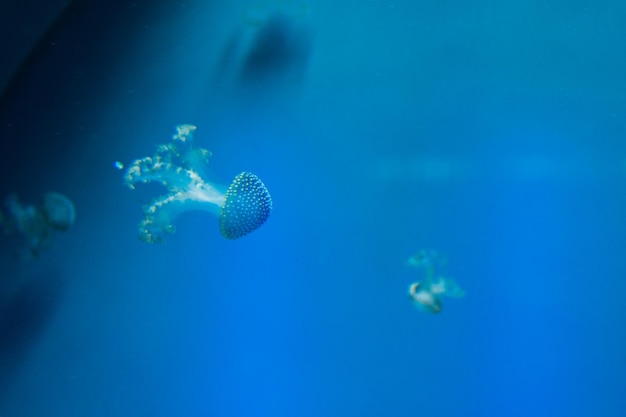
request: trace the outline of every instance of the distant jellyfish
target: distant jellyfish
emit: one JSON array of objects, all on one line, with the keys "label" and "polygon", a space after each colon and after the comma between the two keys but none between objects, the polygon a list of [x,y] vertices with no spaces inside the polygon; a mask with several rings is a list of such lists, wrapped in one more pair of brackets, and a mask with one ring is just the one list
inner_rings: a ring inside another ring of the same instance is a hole
[{"label": "distant jellyfish", "polygon": [[41,206],[41,212],[48,225],[55,230],[62,231],[67,231],[72,227],[75,221],[75,207],[71,200],[62,194],[55,192],[48,192],[43,195]]},{"label": "distant jellyfish", "polygon": [[9,195],[5,200],[5,214],[0,213],[0,225],[4,230],[6,234],[18,236],[26,242],[27,249],[32,255],[37,256],[43,251],[51,247],[53,232],[65,232],[73,226],[76,217],[74,205],[70,199],[64,195],[56,192],[47,192],[43,196],[39,205],[23,204],[15,194]]},{"label": "distant jellyfish", "polygon": [[442,309],[442,296],[457,298],[464,297],[465,293],[458,285],[455,281],[449,278],[438,276],[438,267],[442,262],[440,256],[434,250],[422,250],[407,260],[407,265],[421,273],[422,277],[420,281],[413,282],[409,285],[408,294],[409,298],[415,307],[423,311],[434,313],[439,313]]},{"label": "distant jellyfish", "polygon": [[241,72],[241,80],[248,85],[254,84],[267,86],[275,83],[301,79],[306,67],[311,48],[311,37],[308,31],[299,25],[286,14],[277,13],[270,16],[261,23],[243,61]]},{"label": "distant jellyfish", "polygon": [[260,227],[268,218],[272,209],[272,200],[269,192],[264,183],[254,174],[245,171],[236,176],[228,187],[224,187],[208,181],[205,167],[211,154],[207,149],[193,148],[193,133],[197,127],[191,125],[178,125],[170,143],[159,146],[155,155],[136,160],[129,165],[124,178],[125,184],[133,190],[137,183],[157,182],[166,187],[168,193],[156,198],[152,203],[144,208],[144,218],[139,225],[139,238],[148,243],[163,243],[165,234],[175,232],[174,220],[183,212],[199,210],[217,215],[222,236],[228,239],[237,239],[246,235]]},{"label": "distant jellyfish", "polygon": [[250,5],[241,13],[243,17],[223,46],[220,59],[217,63],[217,74],[220,85],[226,82],[231,82],[250,98],[269,97],[280,97],[282,94],[296,92],[304,80],[313,47],[313,34],[309,23],[310,11],[305,1],[273,1],[255,5]]}]

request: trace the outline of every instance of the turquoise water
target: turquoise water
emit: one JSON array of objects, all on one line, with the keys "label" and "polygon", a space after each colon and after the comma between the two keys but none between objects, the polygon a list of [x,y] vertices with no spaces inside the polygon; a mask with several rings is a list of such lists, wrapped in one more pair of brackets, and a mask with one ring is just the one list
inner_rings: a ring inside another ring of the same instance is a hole
[{"label": "turquoise water", "polygon": [[[13,193],[34,205],[47,190],[64,193],[76,204],[76,222],[69,231],[53,235],[53,245],[37,257],[25,256],[19,235],[3,236],[0,242],[0,416],[153,416],[623,416],[626,408],[624,257],[626,199],[621,195],[626,179],[626,59],[624,52],[626,7],[617,2],[486,2],[461,5],[444,1],[275,2],[147,1],[75,1],[62,11],[6,84],[0,100],[0,197]],[[206,175],[211,183],[226,184],[243,170],[257,173],[272,194],[273,210],[265,225],[238,240],[223,239],[215,215],[199,211],[180,214],[164,244],[150,245],[137,238],[143,206],[166,191],[155,183],[126,188],[120,166],[152,154],[184,123],[196,124],[195,144],[212,152]],[[444,298],[440,314],[417,310],[407,295],[408,286],[424,276],[405,264],[420,249],[433,249],[447,259],[440,272],[465,290],[464,298]]]}]

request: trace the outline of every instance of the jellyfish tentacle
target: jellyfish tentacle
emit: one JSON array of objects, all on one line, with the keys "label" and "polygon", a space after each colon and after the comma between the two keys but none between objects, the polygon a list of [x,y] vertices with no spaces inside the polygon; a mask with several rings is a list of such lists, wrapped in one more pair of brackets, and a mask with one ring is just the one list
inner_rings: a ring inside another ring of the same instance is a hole
[{"label": "jellyfish tentacle", "polygon": [[460,298],[464,297],[465,292],[453,279],[444,277],[438,277],[433,279],[430,286],[432,294],[444,294],[449,297]]}]

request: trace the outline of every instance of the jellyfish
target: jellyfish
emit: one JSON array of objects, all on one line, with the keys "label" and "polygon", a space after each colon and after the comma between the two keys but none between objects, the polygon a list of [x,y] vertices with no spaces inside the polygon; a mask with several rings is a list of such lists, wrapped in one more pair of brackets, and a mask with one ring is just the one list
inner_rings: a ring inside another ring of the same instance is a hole
[{"label": "jellyfish", "polygon": [[243,19],[237,26],[223,47],[217,67],[217,74],[220,85],[231,82],[245,94],[251,93],[254,98],[274,97],[278,94],[295,91],[304,78],[313,47],[313,33],[307,22],[309,17],[309,7],[303,0],[272,1],[250,6],[241,14]]},{"label": "jellyfish", "polygon": [[440,276],[438,276],[438,270],[443,261],[436,251],[430,250],[422,250],[408,259],[407,265],[419,271],[423,271],[423,279],[410,284],[408,290],[408,296],[415,307],[421,310],[433,313],[439,313],[442,309],[442,296],[457,298],[463,297],[465,293],[453,279]]},{"label": "jellyfish", "polygon": [[136,160],[130,164],[125,173],[124,182],[131,189],[135,189],[136,183],[158,182],[166,188],[168,193],[158,197],[143,209],[144,217],[139,224],[139,236],[142,241],[149,243],[164,243],[164,235],[174,233],[175,229],[174,222],[178,216],[184,212],[195,210],[206,211],[218,217],[220,233],[223,237],[233,240],[246,235],[260,227],[267,219],[272,209],[272,200],[269,192],[265,185],[255,174],[245,171],[236,176],[228,187],[208,182],[205,168],[211,155],[209,150],[193,147],[193,136],[196,126],[186,124],[177,126],[171,142],[158,146],[155,155]]},{"label": "jellyfish", "polygon": [[66,231],[71,228],[75,221],[75,207],[71,200],[62,194],[54,192],[46,192],[43,197],[40,206],[41,213],[45,220],[47,225],[52,229],[58,231]]},{"label": "jellyfish", "polygon": [[48,192],[43,195],[39,205],[23,204],[15,194],[9,195],[5,200],[6,213],[0,212],[0,227],[9,235],[17,235],[24,239],[29,252],[36,257],[44,250],[49,248],[52,244],[52,237],[55,232],[66,232],[73,226],[76,217],[74,204],[69,198],[62,194],[55,192]]},{"label": "jellyfish", "polygon": [[299,81],[304,73],[311,50],[311,38],[309,33],[286,14],[277,13],[270,16],[258,26],[258,30],[243,61],[241,72],[241,81],[247,85],[272,86],[279,81]]}]

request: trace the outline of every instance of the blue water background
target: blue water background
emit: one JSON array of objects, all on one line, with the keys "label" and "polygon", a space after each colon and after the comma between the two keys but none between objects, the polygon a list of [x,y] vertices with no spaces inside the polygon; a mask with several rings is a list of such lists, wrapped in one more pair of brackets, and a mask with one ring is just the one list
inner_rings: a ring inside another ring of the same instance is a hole
[{"label": "blue water background", "polygon": [[[12,256],[11,242],[3,240],[0,354],[0,417],[98,416],[623,416],[626,412],[626,267],[625,248],[626,112],[626,6],[616,1],[585,2],[527,1],[469,3],[429,1],[216,2],[194,1],[74,2],[53,24],[6,87],[0,103],[0,195],[15,193],[32,202],[49,189],[69,195],[76,203],[77,224],[40,258],[26,263]],[[113,165],[151,154],[181,122],[197,124],[196,144],[211,150],[211,180],[224,184],[244,169],[259,174],[272,193],[275,209],[265,226],[236,242],[221,238],[216,219],[205,213],[183,214],[165,245],[146,245],[136,237],[142,206],[161,191],[157,186],[130,191]],[[287,14],[307,65],[300,77],[258,88],[237,83],[238,65],[222,58],[234,36],[253,38],[257,30],[245,16],[269,16],[278,9]],[[408,257],[421,248],[434,248],[448,258],[445,270],[468,293],[464,299],[446,299],[442,314],[431,316],[412,307],[405,290],[417,276],[404,266]]]}]

